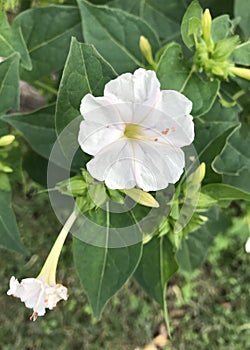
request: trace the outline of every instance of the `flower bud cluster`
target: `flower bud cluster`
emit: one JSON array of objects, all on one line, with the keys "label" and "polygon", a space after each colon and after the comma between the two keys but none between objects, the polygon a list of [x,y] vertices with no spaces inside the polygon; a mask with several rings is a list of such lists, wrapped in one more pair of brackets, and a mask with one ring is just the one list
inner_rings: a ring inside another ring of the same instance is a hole
[{"label": "flower bud cluster", "polygon": [[208,9],[206,9],[203,14],[201,21],[201,36],[196,39],[196,52],[194,58],[194,62],[195,66],[199,72],[204,71],[208,77],[210,77],[212,81],[215,77],[223,80],[227,80],[235,75],[237,75],[243,78],[248,79],[250,74],[248,68],[235,67],[234,63],[230,60],[230,56],[232,55],[234,51],[240,43],[238,35],[229,36],[221,40],[214,41],[211,34],[212,18]]}]

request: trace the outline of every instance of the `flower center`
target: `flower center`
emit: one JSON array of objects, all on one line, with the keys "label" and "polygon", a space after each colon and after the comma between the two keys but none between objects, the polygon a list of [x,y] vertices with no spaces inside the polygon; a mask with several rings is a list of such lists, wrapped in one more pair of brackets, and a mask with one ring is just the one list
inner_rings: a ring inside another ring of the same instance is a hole
[{"label": "flower center", "polygon": [[124,135],[126,137],[130,139],[143,139],[144,134],[140,125],[131,123],[127,123],[125,128]]}]

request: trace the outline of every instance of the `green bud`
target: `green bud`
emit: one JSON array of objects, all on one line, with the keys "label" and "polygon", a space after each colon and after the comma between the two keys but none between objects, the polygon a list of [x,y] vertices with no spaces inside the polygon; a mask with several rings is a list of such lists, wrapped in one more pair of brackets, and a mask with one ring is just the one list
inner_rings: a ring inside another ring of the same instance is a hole
[{"label": "green bud", "polygon": [[0,137],[0,147],[4,147],[9,145],[15,140],[15,136],[13,135],[7,135]]},{"label": "green bud", "polygon": [[215,47],[212,56],[213,59],[217,61],[217,60],[224,61],[228,59],[228,58],[239,44],[239,37],[237,36],[233,36],[228,38],[227,38],[220,41],[215,44]]},{"label": "green bud", "polygon": [[234,74],[232,75],[235,75],[245,79],[250,80],[250,69],[248,68],[244,68],[232,66],[230,68],[230,72]]},{"label": "green bud", "polygon": [[107,201],[108,197],[106,191],[106,189],[104,183],[100,182],[95,182],[95,183],[88,186],[88,193],[91,199],[97,208],[98,207],[99,207]]},{"label": "green bud", "polygon": [[83,195],[85,190],[86,190],[86,184],[81,176],[77,176],[70,179],[68,184],[67,187],[68,191],[71,192],[74,197],[77,196]]},{"label": "green bud", "polygon": [[195,171],[188,176],[187,180],[186,191],[185,189],[186,194],[189,198],[195,196],[199,191],[201,183],[205,176],[206,166],[204,162],[200,164],[200,165]]},{"label": "green bud", "polygon": [[1,162],[0,163],[0,171],[4,172],[5,173],[12,173],[13,171],[14,170],[10,167]]},{"label": "green bud", "polygon": [[151,46],[147,38],[143,36],[140,36],[139,46],[141,51],[143,55],[146,59],[150,65],[154,66],[155,63],[152,55],[152,51]]},{"label": "green bud", "polygon": [[81,175],[77,175],[69,179],[57,183],[56,188],[58,191],[66,195],[72,196],[74,197],[84,195],[85,191],[87,186],[82,176]]},{"label": "green bud", "polygon": [[118,190],[114,190],[107,188],[107,192],[112,201],[114,201],[121,204],[124,204],[124,196],[123,192],[121,192]]},{"label": "green bud", "polygon": [[209,9],[206,9],[203,14],[202,17],[201,22],[202,28],[202,32],[203,38],[207,45],[209,46],[211,43],[211,30],[212,18]]},{"label": "green bud", "polygon": [[197,210],[200,211],[207,211],[208,209],[209,208],[218,204],[218,202],[217,200],[213,198],[208,195],[201,192],[199,195],[199,199],[197,205]]},{"label": "green bud", "polygon": [[94,179],[89,173],[86,169],[82,168],[81,170],[82,172],[82,176],[85,182],[89,184],[89,183],[93,183],[95,181]]},{"label": "green bud", "polygon": [[218,76],[223,77],[225,76],[225,72],[224,72],[223,68],[218,65],[213,65],[212,69],[211,67],[211,72],[213,75],[217,75]]},{"label": "green bud", "polygon": [[152,195],[142,190],[135,188],[131,188],[133,189],[127,189],[122,191],[136,202],[142,205],[150,207],[158,208],[159,206],[159,204]]}]

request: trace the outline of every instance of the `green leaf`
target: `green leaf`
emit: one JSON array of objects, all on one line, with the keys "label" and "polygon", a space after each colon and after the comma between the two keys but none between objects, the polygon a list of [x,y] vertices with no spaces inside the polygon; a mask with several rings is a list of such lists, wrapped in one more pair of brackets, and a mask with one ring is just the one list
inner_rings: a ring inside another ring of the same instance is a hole
[{"label": "green leaf", "polygon": [[108,0],[91,0],[88,2],[95,4],[102,4],[100,5],[108,3],[110,1]]},{"label": "green leaf", "polygon": [[249,125],[243,125],[235,129],[233,133],[229,135],[227,139],[224,147],[222,151],[215,159],[212,165],[215,171],[223,175],[223,182],[239,188],[245,191],[250,192],[250,185],[249,181],[250,171],[250,150],[249,146],[250,138],[250,129]]},{"label": "green leaf", "polygon": [[11,186],[9,178],[9,177],[10,176],[5,173],[1,171],[0,174],[0,190],[10,192],[11,190]]},{"label": "green leaf", "polygon": [[127,1],[121,0],[112,0],[114,1],[110,1],[106,4],[110,7],[121,9],[129,13],[133,14],[137,16],[140,16],[141,10],[141,1],[139,0],[125,0]]},{"label": "green leaf", "polygon": [[195,120],[195,126],[198,131],[194,141],[194,145],[198,155],[200,162],[205,162],[206,166],[206,177],[205,182],[221,182],[221,176],[214,172],[214,171],[211,167],[211,165],[216,156],[221,152],[226,142],[227,138],[239,124],[239,117],[240,109],[236,104],[234,107],[226,108],[223,107],[218,100],[217,100],[209,112],[201,117]]},{"label": "green leaf", "polygon": [[159,61],[156,73],[161,83],[161,89],[173,89],[181,92],[193,102],[192,115],[198,117],[208,112],[211,108],[215,100],[219,87],[219,82],[216,80],[213,81],[203,80],[201,76],[193,72],[187,60],[184,56],[180,45],[176,43],[171,43],[166,48]]},{"label": "green leaf", "polygon": [[227,207],[232,201],[237,200],[243,200],[250,201],[250,193],[245,192],[235,187],[225,184],[219,183],[215,183],[213,184],[209,184],[202,187],[202,193],[208,196],[209,196],[217,201],[219,205]]},{"label": "green leaf", "polygon": [[175,259],[175,255],[173,251],[173,247],[170,241],[166,236],[160,237],[154,236],[148,243],[144,245],[143,250],[143,254],[140,262],[134,276],[138,282],[152,299],[156,300],[165,310],[166,305],[165,296],[166,286],[168,281],[173,274],[177,271],[178,267]]},{"label": "green leaf", "polygon": [[154,28],[159,36],[164,42],[168,42],[177,39],[180,35],[180,23],[185,11],[185,6],[184,2],[179,2],[175,0],[167,0],[169,1],[161,0],[144,0],[146,1],[141,0],[141,17]]},{"label": "green leaf", "polygon": [[234,9],[235,17],[240,17],[241,21],[240,21],[239,25],[245,35],[246,39],[250,37],[250,25],[249,27],[250,20],[249,1],[250,0],[235,0],[234,5]]},{"label": "green leaf", "polygon": [[69,6],[60,6],[52,5],[48,7],[34,8],[23,12],[16,17],[14,21],[13,26],[21,29],[31,58],[33,69],[29,72],[23,69],[21,76],[23,80],[32,81],[36,80],[52,72],[57,71],[63,67],[66,59],[70,43],[71,37],[76,36],[79,40],[82,38],[79,12],[77,7]]},{"label": "green leaf", "polygon": [[183,90],[183,94],[190,99],[193,103],[192,115],[198,117],[202,116],[209,111],[212,107],[215,101],[217,94],[219,90],[220,84],[218,80],[211,81],[205,80],[198,74],[194,73],[191,77],[187,82]]},{"label": "green leaf", "polygon": [[19,108],[19,54],[13,54],[12,56],[0,63],[0,102],[1,100],[0,107],[0,115],[12,108],[17,109]]},{"label": "green leaf", "polygon": [[184,56],[182,48],[179,44],[175,43],[171,43],[167,45],[161,57],[157,67],[156,73],[161,84],[161,89],[171,89],[180,91],[189,74],[191,68],[188,61]]},{"label": "green leaf", "polygon": [[7,122],[22,133],[24,137],[30,145],[33,150],[42,156],[48,159],[53,145],[56,140],[56,134],[55,130],[54,121],[55,105],[53,104],[37,110],[31,113],[20,113],[3,116],[3,120]]},{"label": "green leaf", "polygon": [[[200,23],[201,25],[202,10],[201,6],[199,4],[198,0],[193,0],[187,9],[184,15],[181,25],[181,33],[183,41],[188,48],[190,49],[195,44],[194,40],[194,36],[197,36],[199,28]],[[195,21],[195,25],[193,25],[194,23]]]},{"label": "green leaf", "polygon": [[4,122],[0,120],[0,137],[4,135],[8,134],[8,125]]},{"label": "green leaf", "polygon": [[[99,96],[103,94],[104,87],[106,83],[117,76],[116,72],[113,69],[99,54],[92,45],[80,44],[74,37],[72,40],[70,49],[61,80],[58,95],[56,109],[56,129],[58,134],[73,120],[79,116],[80,116],[80,104],[81,100],[88,92],[95,96]],[[77,137],[79,125],[78,123],[77,128],[73,134],[73,138],[72,142],[77,142]]]},{"label": "green leaf", "polygon": [[[48,160],[34,152],[33,150],[29,149],[25,154],[23,160],[23,169],[28,173],[29,179],[31,179],[36,182],[40,184],[45,188],[48,187],[47,177],[48,165]],[[59,169],[55,171],[61,171],[61,169]],[[39,163],[39,168],[38,166]],[[60,173],[62,172],[57,172]]]},{"label": "green leaf", "polygon": [[230,57],[234,63],[245,65],[250,65],[250,40],[240,45],[235,49]]},{"label": "green leaf", "polygon": [[[77,271],[81,281],[84,290],[86,294],[96,317],[100,318],[103,309],[108,300],[122,287],[133,273],[141,256],[141,243],[121,248],[113,248],[93,246],[74,238],[73,243],[74,258]],[[109,241],[109,231],[107,228],[106,240]]]},{"label": "green leaf", "polygon": [[[113,69],[99,54],[92,45],[78,43],[74,37],[71,43],[69,54],[66,62],[59,89],[56,108],[56,129],[58,136],[67,126],[67,132],[64,132],[60,137],[59,141],[63,152],[66,156],[72,153],[72,149],[76,149],[79,148],[78,140],[77,136],[79,132],[79,125],[82,120],[82,116],[80,114],[80,103],[82,98],[88,93],[98,96],[102,95],[106,83],[117,76],[116,72]],[[80,150],[76,154],[74,161],[74,167],[79,170],[90,158]]]},{"label": "green leaf", "polygon": [[0,246],[7,249],[13,250],[19,253],[25,254],[26,250],[21,241],[19,235],[18,228],[16,222],[15,216],[11,206],[11,193],[9,192],[0,190]]},{"label": "green leaf", "polygon": [[22,33],[21,28],[15,27],[16,26],[9,27],[8,20],[6,15],[3,11],[0,15],[0,56],[5,58],[17,52],[20,54],[21,65],[28,70],[32,70],[32,65],[26,45]]},{"label": "green leaf", "polygon": [[182,245],[181,249],[177,251],[176,257],[179,265],[180,265],[180,270],[187,274],[187,276],[193,273],[195,269],[199,268],[206,258],[208,251],[212,244],[214,237],[220,233],[224,231],[229,227],[231,223],[229,219],[216,208],[211,208],[206,215],[209,219],[206,223],[197,230],[187,236],[187,238],[182,241]]},{"label": "green leaf", "polygon": [[148,24],[140,18],[118,9],[113,9],[106,6],[95,6],[83,0],[78,0],[78,3],[82,19],[83,34],[86,42],[95,46],[99,52],[114,68],[118,73],[122,73],[135,70],[138,66],[142,66],[145,61],[139,49],[139,40],[141,35],[145,36],[149,41],[152,47],[153,52],[156,52],[159,47],[159,41],[156,34]]},{"label": "green leaf", "polygon": [[230,19],[229,15],[221,15],[223,16],[216,17],[216,18],[212,20],[211,31],[211,36],[214,42],[217,42],[224,39],[231,33],[233,29],[232,22]]}]

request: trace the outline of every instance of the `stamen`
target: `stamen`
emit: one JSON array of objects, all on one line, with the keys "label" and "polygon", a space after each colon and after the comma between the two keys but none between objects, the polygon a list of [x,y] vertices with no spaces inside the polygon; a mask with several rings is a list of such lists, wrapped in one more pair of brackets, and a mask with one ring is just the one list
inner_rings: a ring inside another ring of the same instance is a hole
[{"label": "stamen", "polygon": [[32,315],[30,317],[30,321],[36,321],[36,320],[38,317],[38,313],[34,311]]}]

